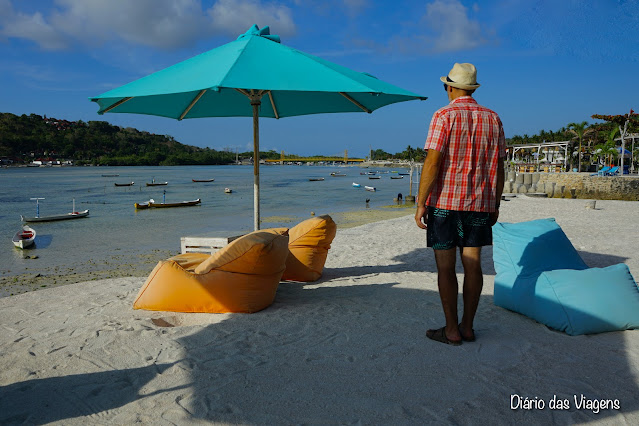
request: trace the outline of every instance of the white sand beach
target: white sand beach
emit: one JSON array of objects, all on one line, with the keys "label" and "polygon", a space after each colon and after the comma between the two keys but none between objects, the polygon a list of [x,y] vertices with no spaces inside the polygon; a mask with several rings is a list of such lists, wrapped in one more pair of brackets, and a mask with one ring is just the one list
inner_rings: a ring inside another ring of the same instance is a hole
[{"label": "white sand beach", "polygon": [[[0,423],[7,424],[197,424],[572,424],[576,423],[639,424],[639,330],[571,337],[492,304],[494,273],[491,248],[484,250],[484,288],[475,325],[477,341],[454,348],[425,338],[426,329],[443,325],[433,253],[426,248],[425,232],[417,228],[411,215],[338,231],[322,279],[312,284],[280,283],[274,305],[256,314],[182,314],[132,310],[132,303],[145,278],[117,278],[67,285],[0,299]],[[597,210],[585,209],[586,200],[532,198],[522,195],[502,203],[501,220],[507,223],[554,216],[588,265],[598,268],[624,262],[639,280],[639,210],[637,202],[597,201]],[[619,407],[596,410],[592,404],[576,406],[583,396],[587,400],[618,400]],[[518,398],[534,399],[536,408],[511,409],[511,401]],[[551,408],[552,398],[569,401],[567,409]]]}]

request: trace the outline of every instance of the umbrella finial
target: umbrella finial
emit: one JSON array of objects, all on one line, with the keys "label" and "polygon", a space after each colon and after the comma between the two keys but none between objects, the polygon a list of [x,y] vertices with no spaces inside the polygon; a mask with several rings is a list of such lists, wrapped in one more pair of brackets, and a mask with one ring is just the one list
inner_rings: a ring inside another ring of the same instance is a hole
[{"label": "umbrella finial", "polygon": [[242,34],[236,39],[239,40],[252,36],[258,36],[263,37],[272,41],[279,43],[281,42],[279,35],[271,35],[269,26],[264,26],[261,30],[255,23],[250,29],[243,34]]}]

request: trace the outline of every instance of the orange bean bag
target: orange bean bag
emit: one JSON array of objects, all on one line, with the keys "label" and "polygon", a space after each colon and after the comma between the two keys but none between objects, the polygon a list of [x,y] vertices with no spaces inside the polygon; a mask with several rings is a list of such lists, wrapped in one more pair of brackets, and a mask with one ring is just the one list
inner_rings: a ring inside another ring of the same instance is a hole
[{"label": "orange bean bag", "polygon": [[330,246],[336,234],[336,224],[329,215],[323,215],[305,220],[289,230],[289,249],[290,253],[286,262],[286,269],[281,279],[285,280],[307,282],[318,280],[321,276]]},{"label": "orange bean bag", "polygon": [[134,309],[140,309],[160,311],[221,313],[232,312],[250,313],[259,311],[271,305],[283,272],[288,254],[288,236],[286,227],[252,232],[233,241],[227,246],[212,255],[200,253],[188,253],[179,255],[158,263],[139,292],[133,305]]}]

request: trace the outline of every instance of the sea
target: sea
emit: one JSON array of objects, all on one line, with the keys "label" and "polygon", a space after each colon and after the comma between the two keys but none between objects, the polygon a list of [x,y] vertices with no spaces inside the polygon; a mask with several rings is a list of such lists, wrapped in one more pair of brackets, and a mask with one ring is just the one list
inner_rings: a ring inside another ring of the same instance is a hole
[{"label": "sea", "polygon": [[[155,250],[167,250],[178,253],[180,249],[180,238],[184,236],[224,237],[243,234],[253,230],[253,166],[229,165],[225,166],[113,167],[12,167],[0,169],[0,234],[4,240],[0,245],[0,277],[24,274],[37,274],[39,270],[85,270],[98,260],[110,258],[124,259]],[[284,226],[291,227],[310,216],[377,208],[392,204],[398,193],[409,194],[409,175],[400,180],[389,178],[409,171],[404,168],[381,168],[378,180],[369,180],[365,173],[378,170],[354,166],[262,165],[260,169],[261,228]],[[90,210],[89,217],[69,220],[28,224],[38,233],[33,248],[21,250],[14,247],[10,239],[22,227],[21,216],[36,216],[36,202],[30,198],[45,198],[39,201],[40,216],[62,214],[74,211]],[[189,207],[136,210],[133,203],[151,200],[168,203],[198,199],[202,200],[200,205]],[[153,181],[168,182],[166,186],[145,186]],[[364,185],[375,186],[376,192],[365,191]],[[192,179],[214,179],[214,182],[193,182]],[[118,187],[113,184],[135,182],[132,186]],[[312,178],[324,178],[324,181],[308,181]],[[352,187],[354,182],[361,184],[361,188]],[[225,193],[224,188],[230,188],[233,193]],[[336,178],[330,173],[345,174]],[[415,182],[412,193],[418,188]]]}]

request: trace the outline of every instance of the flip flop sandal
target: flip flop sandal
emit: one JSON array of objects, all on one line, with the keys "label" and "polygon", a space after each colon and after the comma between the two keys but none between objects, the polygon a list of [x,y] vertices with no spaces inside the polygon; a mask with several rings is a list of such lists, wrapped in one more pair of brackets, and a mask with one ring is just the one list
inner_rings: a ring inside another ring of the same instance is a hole
[{"label": "flip flop sandal", "polygon": [[455,346],[458,346],[462,344],[461,340],[457,341],[448,339],[445,332],[445,327],[435,330],[431,329],[427,330],[426,335],[429,339],[439,342]]},{"label": "flip flop sandal", "polygon": [[461,333],[461,324],[458,325],[458,326],[462,340],[468,342],[473,342],[476,340],[475,335],[474,329],[471,329],[472,335],[472,337],[464,337],[463,333]]}]

